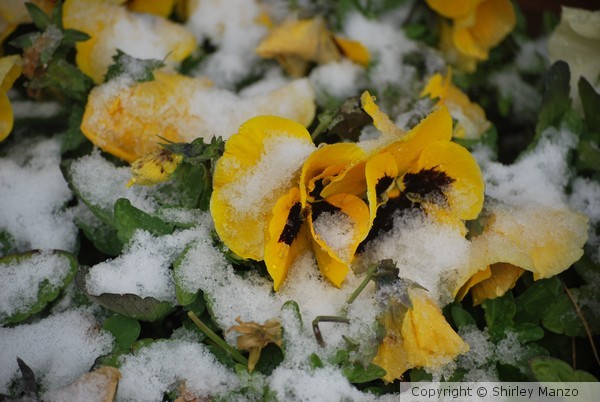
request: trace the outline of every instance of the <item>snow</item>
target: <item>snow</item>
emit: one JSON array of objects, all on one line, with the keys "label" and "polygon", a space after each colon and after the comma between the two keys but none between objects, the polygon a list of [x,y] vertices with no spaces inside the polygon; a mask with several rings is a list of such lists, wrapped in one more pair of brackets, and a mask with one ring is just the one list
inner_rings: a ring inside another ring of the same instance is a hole
[{"label": "snow", "polygon": [[585,178],[576,178],[572,185],[572,192],[569,198],[569,205],[575,210],[587,216],[590,221],[590,226],[588,232],[589,239],[587,243],[592,251],[591,255],[596,263],[600,263],[600,234],[597,233],[596,229],[600,223],[600,185],[597,181],[593,181]]},{"label": "snow", "polygon": [[0,393],[7,393],[11,382],[20,375],[16,358],[20,358],[33,370],[36,377],[46,389],[60,388],[72,382],[91,367],[98,356],[108,353],[113,347],[113,337],[109,333],[99,329],[98,323],[90,312],[84,309],[75,309],[70,311],[50,316],[32,324],[23,324],[13,328],[0,328],[0,381]]},{"label": "snow", "polygon": [[355,228],[355,224],[346,214],[340,211],[334,212],[326,212],[319,214],[318,218],[313,222],[315,233],[318,236],[340,257],[345,261],[350,261],[352,258],[351,248],[354,238]]},{"label": "snow", "polygon": [[32,254],[31,258],[27,258],[19,260],[15,260],[10,264],[0,262],[0,271],[3,275],[0,284],[0,318],[5,317],[9,317],[19,312],[23,313],[28,311],[38,300],[38,291],[44,281],[51,288],[57,288],[61,286],[64,280],[71,269],[70,261],[66,256],[43,251],[38,253]]},{"label": "snow", "polygon": [[8,232],[14,241],[13,248],[17,251],[27,251],[31,249],[60,249],[68,251],[76,251],[77,229],[74,223],[72,214],[66,205],[73,196],[60,170],[60,142],[56,139],[42,139],[29,142],[27,146],[19,145],[6,150],[7,156],[0,158],[0,225],[0,231]]},{"label": "snow", "polygon": [[362,89],[366,88],[367,85],[365,69],[345,59],[339,62],[333,62],[315,67],[311,72],[309,77],[316,92],[317,104],[326,106],[328,101],[332,98],[338,101],[343,101],[347,98],[360,95]]}]

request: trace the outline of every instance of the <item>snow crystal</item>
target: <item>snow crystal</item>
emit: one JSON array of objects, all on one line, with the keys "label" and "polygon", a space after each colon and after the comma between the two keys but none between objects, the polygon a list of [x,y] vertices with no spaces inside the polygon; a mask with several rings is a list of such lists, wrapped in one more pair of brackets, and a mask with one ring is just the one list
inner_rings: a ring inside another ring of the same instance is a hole
[{"label": "snow crystal", "polygon": [[468,344],[470,348],[468,352],[460,355],[457,360],[457,365],[467,371],[462,380],[467,382],[490,381],[498,381],[498,373],[492,361],[494,357],[495,345],[489,340],[489,334],[485,331],[479,331],[476,326],[468,326],[459,329],[458,333],[464,341]]},{"label": "snow crystal", "polygon": [[62,105],[57,102],[45,102],[26,100],[11,100],[11,107],[12,107],[15,120],[22,119],[49,118],[57,115],[62,109]]},{"label": "snow crystal", "polygon": [[0,227],[0,231],[7,231],[14,241],[13,247],[18,251],[26,251],[32,249],[60,249],[68,251],[75,251],[77,231],[71,212],[64,207],[73,196],[60,170],[60,143],[56,138],[28,142],[27,146],[17,146],[6,150],[8,156],[0,159]]},{"label": "snow crystal", "polygon": [[281,189],[286,190],[293,177],[298,174],[300,168],[306,159],[315,149],[314,145],[310,142],[286,135],[278,135],[274,135],[265,139],[263,152],[260,159],[249,172],[238,179],[222,188],[222,197],[227,200],[236,210],[249,215],[258,213],[264,205],[274,205],[278,196],[281,196]]},{"label": "snow crystal", "polygon": [[152,297],[162,301],[167,301],[175,303],[175,287],[170,268],[171,264],[185,248],[198,235],[194,229],[176,231],[174,234],[157,237],[143,230],[137,230],[121,255],[117,258],[100,263],[92,267],[86,277],[86,287],[89,294],[98,295],[105,293],[123,294],[130,293],[135,294],[141,297]]},{"label": "snow crystal", "polygon": [[71,268],[69,259],[65,256],[48,252],[41,252],[32,255],[31,258],[16,260],[10,264],[0,263],[0,272],[2,272],[2,280],[0,283],[0,317],[6,317],[11,316],[18,312],[25,312],[37,301],[39,286],[42,282],[46,282],[50,287],[55,288],[61,286]]},{"label": "snow crystal", "polygon": [[426,217],[420,211],[412,214],[396,215],[394,219],[393,229],[389,232],[383,234],[368,244],[362,257],[361,264],[367,265],[385,259],[393,259],[400,271],[398,276],[414,281],[428,290],[433,299],[444,305],[453,298],[453,292],[464,283],[464,267],[468,265],[469,243],[458,230],[448,225],[437,223]]},{"label": "snow crystal", "polygon": [[596,229],[600,223],[600,183],[584,178],[576,178],[572,184],[572,193],[569,199],[569,205],[574,209],[587,216],[590,221],[588,244],[592,250],[592,257],[596,262],[600,263],[600,234],[596,233]]},{"label": "snow crystal", "polygon": [[558,208],[566,205],[564,189],[569,180],[570,174],[567,159],[568,153],[576,144],[576,137],[569,131],[550,128],[545,131],[536,147],[511,165],[503,165],[499,163],[482,160],[479,161],[485,179],[486,189],[486,195],[516,206],[530,204],[536,204]]},{"label": "snow crystal", "polygon": [[240,0],[203,0],[190,3],[191,12],[185,26],[193,33],[200,44],[207,38],[217,48],[215,52],[209,55],[206,60],[194,74],[198,76],[207,76],[220,87],[233,89],[236,83],[248,76],[260,59],[254,50],[267,32],[267,26],[258,23],[262,9],[256,1]]},{"label": "snow crystal", "polygon": [[517,122],[527,123],[536,121],[538,112],[541,104],[542,98],[537,89],[532,86],[523,80],[516,71],[512,70],[502,71],[493,74],[490,78],[491,82],[496,86],[501,98],[510,99],[511,103],[511,119],[513,115]]},{"label": "snow crystal", "polygon": [[98,356],[108,353],[113,347],[113,337],[107,332],[100,330],[98,324],[87,310],[79,309],[53,315],[33,324],[20,325],[13,328],[0,328],[0,393],[7,393],[11,382],[20,376],[16,358],[20,358],[33,370],[36,377],[46,389],[55,389],[69,384],[90,368]]},{"label": "snow crystal", "polygon": [[127,198],[134,206],[147,212],[153,212],[157,207],[156,202],[151,198],[151,194],[155,189],[143,186],[126,187],[127,182],[131,179],[131,172],[129,167],[117,167],[102,156],[99,150],[95,151],[74,161],[71,165],[69,171],[74,186],[84,200],[112,215],[114,203],[120,198]]},{"label": "snow crystal", "polygon": [[202,343],[180,340],[173,341],[157,341],[139,350],[135,354],[124,356],[121,360],[120,371],[122,375],[118,385],[117,399],[121,401],[161,401],[164,393],[173,390],[177,390],[178,386],[185,383],[185,388],[195,396],[201,399],[218,396],[238,387],[238,380],[234,373],[218,362],[212,353]]}]

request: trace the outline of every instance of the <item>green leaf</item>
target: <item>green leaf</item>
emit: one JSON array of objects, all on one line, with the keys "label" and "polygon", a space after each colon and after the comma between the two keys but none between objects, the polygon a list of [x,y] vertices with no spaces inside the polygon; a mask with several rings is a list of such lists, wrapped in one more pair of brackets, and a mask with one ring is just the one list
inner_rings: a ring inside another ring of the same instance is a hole
[{"label": "green leaf", "polygon": [[593,86],[589,83],[585,77],[581,76],[578,82],[579,93],[582,103],[585,118],[588,128],[596,131],[600,130],[600,95],[595,91]]},{"label": "green leaf", "polygon": [[14,239],[9,232],[0,229],[0,257],[11,253],[14,252]]},{"label": "green leaf", "polygon": [[573,370],[569,364],[561,360],[550,357],[537,357],[530,360],[530,366],[536,379],[541,382],[598,382],[597,378],[587,372],[579,370]]},{"label": "green leaf", "polygon": [[597,172],[600,171],[600,149],[597,142],[592,140],[580,140],[577,146],[577,155],[576,166],[578,170],[592,170]]},{"label": "green leaf", "polygon": [[280,365],[284,358],[283,350],[278,346],[271,343],[262,349],[259,360],[256,365],[255,369],[256,371],[268,376]]},{"label": "green leaf", "polygon": [[61,135],[61,153],[63,154],[67,152],[75,150],[85,143],[89,143],[89,141],[83,134],[80,128],[83,118],[84,110],[84,106],[76,104],[71,107],[68,122],[68,128]]},{"label": "green leaf", "polygon": [[53,23],[50,17],[43,10],[33,3],[27,2],[25,5],[34,25],[41,31],[45,30]]},{"label": "green leaf", "polygon": [[425,36],[429,32],[429,28],[425,25],[420,23],[410,23],[403,26],[405,34],[408,38],[415,40],[419,39]]},{"label": "green leaf", "polygon": [[220,137],[213,137],[210,143],[205,143],[203,138],[201,137],[194,140],[190,143],[175,143],[163,138],[167,142],[159,144],[164,148],[174,153],[179,154],[184,156],[184,162],[194,165],[210,161],[216,161],[224,152],[225,141]]},{"label": "green leaf", "polygon": [[129,200],[124,198],[119,198],[114,205],[114,225],[117,232],[117,237],[123,244],[127,244],[132,237],[135,231],[139,229],[145,230],[156,236],[171,234],[174,230],[174,226],[166,223],[161,219],[151,215],[133,206]]},{"label": "green leaf", "polygon": [[363,110],[359,97],[352,97],[343,102],[341,105],[326,110],[318,115],[319,124],[312,134],[313,141],[323,133],[336,136],[337,140],[344,140],[348,139],[352,141],[357,141],[363,127],[373,122],[372,118]]},{"label": "green leaf", "polygon": [[92,80],[84,74],[76,67],[63,59],[60,59],[51,61],[44,77],[38,80],[31,80],[28,87],[35,88],[44,88],[48,87],[60,89],[66,96],[77,101],[86,101],[87,95],[93,84]]},{"label": "green leaf", "polygon": [[[77,271],[79,265],[75,256],[67,252],[59,250],[51,251],[32,251],[20,254],[15,254],[0,258],[0,274],[3,266],[8,268],[11,264],[15,264],[24,262],[35,257],[43,256],[56,255],[62,257],[62,264],[64,264],[64,268],[68,270],[62,282],[57,285],[51,285],[47,278],[42,278],[39,283],[31,283],[31,287],[37,287],[37,297],[34,301],[28,302],[19,310],[9,316],[0,315],[0,322],[3,324],[14,324],[22,321],[40,312],[51,302],[58,298],[61,292],[73,279]],[[27,268],[35,270],[35,266]],[[27,271],[22,273],[27,276]]]},{"label": "green leaf", "polygon": [[293,300],[288,300],[282,305],[281,310],[288,310],[292,311],[294,315],[302,327],[303,325],[303,321],[301,313],[300,308],[297,302]]},{"label": "green leaf", "polygon": [[[178,304],[182,306],[187,306],[193,303],[197,298],[197,292],[192,292],[186,291],[182,285],[181,280],[181,276],[179,272],[181,268],[183,260],[184,261],[189,250],[193,245],[193,243],[186,247],[182,253],[176,259],[173,264],[173,276],[175,284],[176,296]],[[194,311],[199,317],[203,312],[197,313],[199,312]]]},{"label": "green leaf", "polygon": [[421,368],[416,368],[411,370],[410,371],[410,381],[413,382],[418,382],[423,381],[427,382],[432,381],[433,377],[431,373],[428,373],[425,369]]},{"label": "green leaf", "polygon": [[122,294],[104,293],[100,295],[93,295],[88,292],[86,288],[85,279],[89,268],[85,267],[80,267],[75,277],[75,282],[78,288],[91,300],[101,305],[114,312],[133,319],[144,321],[155,321],[163,318],[173,311],[174,307],[168,302],[164,301],[160,301],[152,297],[147,297],[143,298],[134,294]]},{"label": "green leaf", "polygon": [[112,333],[115,339],[115,343],[118,348],[122,350],[129,350],[133,344],[138,338],[141,331],[141,327],[138,321],[118,314],[115,314],[104,321],[102,328]]},{"label": "green leaf", "polygon": [[112,256],[117,256],[122,252],[123,244],[118,239],[116,230],[99,219],[95,223],[90,223],[83,220],[77,219],[77,225],[82,231],[86,238],[91,241],[96,248],[103,253]]},{"label": "green leaf", "polygon": [[544,330],[539,326],[535,324],[531,323],[521,323],[515,325],[513,330],[517,335],[520,342],[523,343],[540,340],[544,337]]},{"label": "green leaf", "polygon": [[[545,328],[555,333],[562,334],[569,336],[585,336],[585,331],[582,323],[570,299],[565,293],[560,293],[550,305],[542,317],[542,323]],[[569,289],[576,302],[579,296],[579,289]]]},{"label": "green leaf", "polygon": [[559,277],[551,277],[553,278],[539,280],[535,282],[522,294],[515,299],[517,306],[517,313],[515,320],[519,322],[529,321],[537,324],[545,312],[556,298],[562,291],[562,286]]},{"label": "green leaf", "polygon": [[153,71],[164,66],[164,61],[155,59],[139,59],[131,56],[118,49],[117,50],[117,54],[112,57],[114,62],[114,63],[108,67],[108,70],[104,78],[104,82],[107,82],[118,77],[125,76],[129,77],[135,82],[146,82],[155,80]]},{"label": "green leaf", "polygon": [[81,42],[89,40],[91,36],[84,32],[76,30],[70,29],[64,29],[63,32],[63,36],[62,45],[67,46],[73,46],[77,42]]},{"label": "green leaf", "polygon": [[385,376],[386,372],[384,369],[377,365],[371,363],[366,367],[359,363],[352,363],[343,367],[342,371],[344,375],[351,383],[356,384],[364,383],[379,379]]},{"label": "green leaf", "polygon": [[493,299],[488,299],[483,302],[482,306],[485,312],[485,318],[488,328],[488,330],[492,338],[497,340],[502,338],[507,329],[511,328],[513,325],[513,318],[516,312],[516,305],[512,294],[509,290],[504,296]]},{"label": "green leaf", "polygon": [[34,44],[36,39],[41,36],[39,32],[30,32],[32,33],[25,34],[16,38],[11,40],[9,43],[12,47],[13,46],[17,48],[24,49],[31,47]]},{"label": "green leaf", "polygon": [[321,358],[316,354],[314,353],[312,353],[309,358],[311,365],[312,368],[314,369],[318,368],[322,368],[325,366],[324,365]]},{"label": "green leaf", "polygon": [[456,305],[451,307],[451,315],[455,325],[459,328],[467,326],[472,326],[476,325],[476,321],[471,314],[459,305]]},{"label": "green leaf", "polygon": [[551,126],[559,127],[563,116],[571,107],[570,90],[570,73],[568,64],[560,59],[552,65],[545,78],[544,85],[544,91],[541,108],[538,117],[538,122],[536,126],[536,136],[539,137],[544,129]]}]

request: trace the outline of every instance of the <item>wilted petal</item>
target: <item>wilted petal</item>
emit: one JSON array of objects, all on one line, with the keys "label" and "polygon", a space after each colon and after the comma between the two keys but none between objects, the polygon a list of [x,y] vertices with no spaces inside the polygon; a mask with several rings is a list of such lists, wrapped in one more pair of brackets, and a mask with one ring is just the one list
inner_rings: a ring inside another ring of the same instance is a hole
[{"label": "wilted petal", "polygon": [[374,101],[374,99],[367,90],[361,96],[361,103],[364,110],[373,120],[374,126],[380,131],[386,135],[390,136],[395,139],[398,139],[404,137],[406,133],[394,124],[391,120],[388,115],[381,111]]},{"label": "wilted petal", "polygon": [[224,154],[217,162],[214,170],[213,185],[210,208],[215,224],[215,228],[221,239],[229,248],[241,257],[260,260],[264,258],[265,239],[272,211],[278,199],[288,192],[297,182],[302,164],[310,153],[315,149],[309,134],[302,125],[291,120],[272,116],[260,116],[251,119],[240,126],[238,133],[230,137],[225,146]]},{"label": "wilted petal", "polygon": [[490,277],[474,285],[471,289],[471,294],[474,305],[478,305],[487,299],[492,299],[503,296],[506,292],[514,287],[517,281],[526,270],[507,263],[497,263],[490,266]]}]

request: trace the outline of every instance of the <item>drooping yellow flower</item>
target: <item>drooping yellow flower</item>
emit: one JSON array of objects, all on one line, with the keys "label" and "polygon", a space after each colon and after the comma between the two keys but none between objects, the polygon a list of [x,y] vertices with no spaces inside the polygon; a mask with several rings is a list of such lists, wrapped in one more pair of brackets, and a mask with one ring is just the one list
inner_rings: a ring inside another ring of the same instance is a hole
[{"label": "drooping yellow flower", "polygon": [[461,0],[452,2],[441,0],[426,0],[429,6],[436,12],[444,17],[452,19],[452,26],[443,26],[441,34],[443,43],[446,47],[444,51],[451,56],[456,53],[453,62],[460,62],[467,71],[474,71],[477,62],[488,59],[490,50],[501,42],[514,28],[516,24],[516,16],[510,0]]},{"label": "drooping yellow flower", "polygon": [[286,20],[281,24],[272,29],[268,36],[260,43],[256,50],[257,54],[265,58],[273,58],[277,60],[288,74],[294,77],[304,76],[311,63],[323,64],[339,60],[343,55],[355,62],[364,66],[368,65],[370,58],[368,50],[359,42],[335,36],[327,28],[325,20],[321,17],[316,17],[311,19],[299,19],[291,18]]},{"label": "drooping yellow flower", "polygon": [[437,105],[446,105],[451,114],[458,122],[454,130],[454,137],[472,139],[480,138],[483,133],[489,128],[491,124],[486,118],[485,111],[477,104],[470,101],[467,95],[458,88],[452,84],[452,69],[449,67],[445,77],[438,73],[434,74],[430,79],[421,93],[421,96],[428,96],[433,99],[438,99]]},{"label": "drooping yellow flower", "polygon": [[7,93],[21,73],[21,57],[16,55],[0,58],[0,142],[7,138],[12,131],[14,120],[13,111]]},{"label": "drooping yellow flower", "polygon": [[[583,255],[583,248],[588,236],[588,218],[566,208],[555,209],[544,206],[514,206],[495,203],[486,207],[487,223],[481,235],[472,239],[473,264],[478,265],[480,270],[484,270],[487,266],[495,267],[497,263],[505,263],[532,272],[535,280],[552,277],[567,269]],[[518,275],[518,270],[502,265],[496,269],[496,276],[504,276],[499,279],[493,279],[490,283],[493,287],[496,280],[509,284]],[[482,295],[490,293],[482,290]]]},{"label": "drooping yellow flower", "polygon": [[138,185],[151,186],[168,180],[170,176],[177,168],[183,159],[183,155],[174,153],[166,149],[154,151],[135,161],[131,164],[132,179],[128,182],[127,187],[134,185]]},{"label": "drooping yellow flower", "polygon": [[57,2],[53,0],[12,0],[8,1],[0,1],[0,45],[15,30],[18,25],[32,22],[31,18],[24,3],[31,2],[40,8],[48,15],[50,15],[54,6]]},{"label": "drooping yellow flower", "polygon": [[[153,81],[128,84],[116,80],[94,87],[88,98],[81,128],[84,135],[98,147],[130,163],[146,154],[160,149],[158,135],[173,142],[189,142],[200,137],[210,140],[213,136],[220,136],[226,139],[235,132],[241,123],[253,116],[263,114],[280,115],[308,125],[313,119],[315,110],[314,93],[307,80],[298,80],[263,95],[243,98],[228,91],[214,88],[208,80],[159,71],[155,71]],[[227,119],[222,118],[227,112]]]},{"label": "drooping yellow flower", "polygon": [[459,355],[468,351],[469,347],[451,327],[445,319],[440,309],[432,299],[428,297],[425,291],[418,289],[409,289],[408,292],[412,307],[407,308],[403,316],[398,316],[399,307],[397,302],[395,308],[389,308],[384,317],[385,337],[380,345],[378,352],[373,362],[387,371],[383,379],[388,382],[398,379],[406,370],[416,367],[431,369],[437,369],[450,362]]},{"label": "drooping yellow flower", "polygon": [[63,9],[63,22],[65,28],[78,30],[90,35],[90,39],[76,44],[77,53],[76,58],[77,66],[97,84],[102,82],[109,66],[114,62],[112,58],[116,53],[117,48],[136,58],[165,60],[168,65],[174,66],[190,55],[197,45],[194,35],[182,26],[156,15],[144,15],[128,11],[124,4],[126,0],[66,0]]}]

